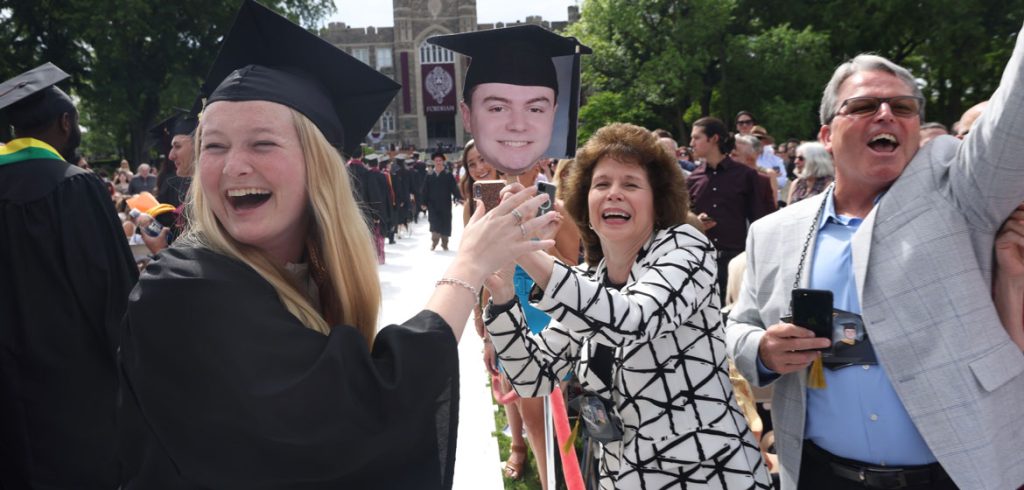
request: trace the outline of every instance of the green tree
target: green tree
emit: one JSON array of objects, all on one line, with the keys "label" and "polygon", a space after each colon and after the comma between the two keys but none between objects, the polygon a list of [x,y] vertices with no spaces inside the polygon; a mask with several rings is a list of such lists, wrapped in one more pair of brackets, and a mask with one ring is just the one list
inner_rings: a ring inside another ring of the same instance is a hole
[{"label": "green tree", "polygon": [[795,29],[809,28],[827,35],[828,53],[834,66],[860,53],[870,52],[884,56],[908,68],[923,82],[928,119],[951,123],[968,107],[989,97],[994,90],[1013,46],[1014,39],[1024,20],[1024,0],[931,0],[927,2],[916,0],[867,0],[863,2],[850,2],[842,0],[741,0],[740,8],[765,25],[791,24]]},{"label": "green tree", "polygon": [[[596,54],[584,58],[584,86],[590,100],[632,109],[629,120],[648,121],[647,127],[669,127],[685,141],[685,124],[704,115],[715,115],[730,123],[738,109],[753,111],[775,137],[815,137],[821,93],[835,65],[861,52],[875,52],[907,67],[919,78],[926,94],[928,119],[949,123],[958,119],[964,109],[992,95],[1024,18],[1024,0],[994,2],[987,0],[866,0],[860,3],[843,0],[586,0],[579,21],[568,30],[593,48]],[[597,111],[606,120],[622,120],[605,107]],[[595,97],[606,90],[615,93],[615,98]]]},{"label": "green tree", "polygon": [[832,69],[828,51],[828,36],[810,29],[795,30],[784,24],[770,28],[755,34],[735,36],[731,39],[726,60],[722,67],[722,81],[716,88],[720,96],[716,98],[711,110],[726,120],[742,109],[755,113],[759,121],[767,125],[770,133],[779,137],[794,136],[809,139],[815,137],[818,127],[816,116],[822,89],[827,82]]},{"label": "green tree", "polygon": [[[735,2],[730,0],[589,0],[583,4],[580,22],[570,26],[569,32],[594,49],[594,55],[584,57],[584,82],[591,94],[609,91],[617,93],[623,100],[615,103],[629,107],[644,108],[650,112],[650,117],[634,117],[635,120],[646,120],[680,135],[683,131],[682,114],[694,101],[709,107],[713,87],[719,82],[719,65],[724,57],[727,32]],[[605,102],[609,99],[589,97],[593,100]]]},{"label": "green tree", "polygon": [[[174,107],[191,108],[201,83],[238,8],[238,0],[178,0],[174,2],[157,2],[146,0],[0,0],[0,15],[11,14],[0,29],[0,41],[6,41],[7,53],[0,59],[11,58],[18,61],[0,64],[0,76],[8,78],[46,61],[52,61],[72,75],[73,95],[77,95],[85,133],[85,148],[104,157],[125,157],[134,163],[145,160],[146,130]],[[265,4],[307,26],[315,26],[335,10],[331,0],[278,0]]]}]

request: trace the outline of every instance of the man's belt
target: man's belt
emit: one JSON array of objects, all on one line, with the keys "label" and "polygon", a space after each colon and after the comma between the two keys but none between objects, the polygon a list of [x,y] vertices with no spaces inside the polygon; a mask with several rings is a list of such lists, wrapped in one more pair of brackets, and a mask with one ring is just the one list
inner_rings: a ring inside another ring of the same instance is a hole
[{"label": "man's belt", "polygon": [[[898,467],[879,467],[836,456],[819,447],[809,440],[805,440],[804,444],[808,451],[819,464],[826,464],[834,475],[844,479],[860,483],[868,488],[885,489],[899,489],[915,486],[926,487],[932,484],[948,481],[950,478],[938,463],[920,466]],[[806,460],[803,464],[814,463]]]}]

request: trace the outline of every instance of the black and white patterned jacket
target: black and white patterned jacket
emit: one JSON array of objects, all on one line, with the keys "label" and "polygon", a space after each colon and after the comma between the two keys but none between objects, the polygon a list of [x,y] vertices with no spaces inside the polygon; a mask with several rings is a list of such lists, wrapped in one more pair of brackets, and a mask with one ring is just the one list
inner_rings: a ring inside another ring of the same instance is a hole
[{"label": "black and white patterned jacket", "polygon": [[[713,247],[699,231],[685,224],[656,232],[638,254],[626,285],[620,290],[604,287],[605,263],[589,269],[585,264],[573,269],[556,260],[548,286],[536,306],[552,316],[551,325],[537,336],[529,333],[519,304],[502,311],[488,311],[486,323],[497,353],[517,393],[526,397],[546,395],[571,371],[575,371],[585,389],[612,400],[623,423],[623,441],[605,445],[601,463],[602,488],[770,488],[770,481],[751,433],[733,399],[729,380],[716,280],[716,261]],[[598,343],[615,349],[609,387],[587,366]]]}]

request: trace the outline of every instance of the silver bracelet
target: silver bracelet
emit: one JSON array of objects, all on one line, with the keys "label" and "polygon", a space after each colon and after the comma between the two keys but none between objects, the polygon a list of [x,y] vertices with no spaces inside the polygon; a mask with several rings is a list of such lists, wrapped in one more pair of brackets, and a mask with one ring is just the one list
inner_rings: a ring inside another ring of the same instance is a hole
[{"label": "silver bracelet", "polygon": [[444,277],[436,282],[434,286],[449,285],[461,287],[469,291],[472,295],[475,302],[479,297],[477,289],[467,282],[460,279],[454,278]]}]

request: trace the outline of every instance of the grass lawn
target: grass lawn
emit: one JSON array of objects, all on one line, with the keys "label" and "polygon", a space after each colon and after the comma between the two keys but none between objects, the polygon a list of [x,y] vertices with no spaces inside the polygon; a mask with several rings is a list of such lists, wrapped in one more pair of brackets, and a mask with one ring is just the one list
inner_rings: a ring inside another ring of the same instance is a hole
[{"label": "grass lawn", "polygon": [[[523,474],[521,480],[517,481],[506,478],[502,472],[505,490],[540,490],[542,487],[539,480],[536,468],[536,463],[532,451],[528,449],[527,454],[528,460],[528,464],[523,466]],[[497,409],[495,412],[495,428],[492,434],[497,438],[499,446],[499,452],[502,463],[509,458],[510,450],[511,438],[505,435],[503,431],[507,424],[507,419],[504,405],[497,404]]]}]

